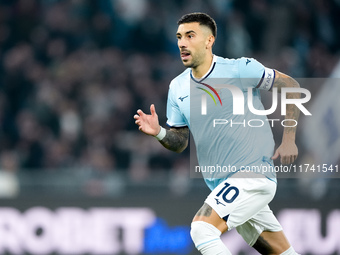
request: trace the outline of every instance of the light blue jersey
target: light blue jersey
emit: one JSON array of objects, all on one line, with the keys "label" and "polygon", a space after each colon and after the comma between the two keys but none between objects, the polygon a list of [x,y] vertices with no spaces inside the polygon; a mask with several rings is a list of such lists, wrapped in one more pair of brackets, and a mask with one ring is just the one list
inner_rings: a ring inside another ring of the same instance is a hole
[{"label": "light blue jersey", "polygon": [[[214,56],[212,65],[206,75],[199,80],[194,78],[189,68],[172,80],[169,90],[167,106],[167,124],[171,127],[179,127],[188,126],[191,132],[195,142],[200,169],[208,186],[212,190],[221,182],[232,175],[236,171],[243,170],[261,172],[275,182],[275,172],[269,171],[266,167],[273,164],[271,158],[274,152],[274,142],[270,124],[266,116],[253,114],[248,108],[248,88],[253,88],[252,93],[253,105],[256,110],[264,110],[261,100],[259,89],[270,90],[273,85],[275,74],[274,70],[266,68],[256,60],[250,58],[230,59]],[[233,94],[226,85],[235,86],[244,100],[243,106],[244,112],[240,114],[234,114]]]}]

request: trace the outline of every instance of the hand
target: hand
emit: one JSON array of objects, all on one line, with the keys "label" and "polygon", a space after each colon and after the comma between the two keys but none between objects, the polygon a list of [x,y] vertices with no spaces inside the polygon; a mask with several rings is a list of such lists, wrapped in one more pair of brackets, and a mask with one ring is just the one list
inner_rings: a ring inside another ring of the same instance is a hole
[{"label": "hand", "polygon": [[274,160],[276,160],[280,155],[281,157],[281,161],[280,159],[281,164],[286,164],[284,165],[292,164],[296,159],[298,155],[298,149],[295,143],[296,142],[283,142],[277,149],[275,152],[275,153],[272,158]]},{"label": "hand", "polygon": [[146,114],[141,110],[140,109],[138,110],[136,115],[134,115],[135,123],[139,126],[139,130],[143,132],[148,135],[156,136],[160,131],[160,127],[159,123],[158,116],[156,113],[154,104],[153,103],[150,107],[150,109],[151,115],[147,114]]}]

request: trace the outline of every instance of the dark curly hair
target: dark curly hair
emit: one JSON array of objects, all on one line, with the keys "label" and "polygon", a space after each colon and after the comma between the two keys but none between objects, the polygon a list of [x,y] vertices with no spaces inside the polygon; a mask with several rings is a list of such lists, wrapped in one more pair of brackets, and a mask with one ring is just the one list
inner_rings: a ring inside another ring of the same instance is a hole
[{"label": "dark curly hair", "polygon": [[211,31],[214,37],[216,38],[217,34],[217,26],[215,20],[208,15],[209,14],[198,12],[194,12],[196,13],[190,13],[183,16],[179,19],[177,23],[178,25],[186,23],[198,22],[201,25],[207,26]]}]

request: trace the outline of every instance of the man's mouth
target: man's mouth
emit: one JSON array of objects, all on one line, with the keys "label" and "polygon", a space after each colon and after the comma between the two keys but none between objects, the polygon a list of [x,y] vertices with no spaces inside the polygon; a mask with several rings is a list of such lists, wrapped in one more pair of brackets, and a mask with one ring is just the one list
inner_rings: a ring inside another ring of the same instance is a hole
[{"label": "man's mouth", "polygon": [[182,60],[189,60],[187,59],[191,56],[190,52],[186,51],[182,51],[184,52],[181,52],[181,56]]}]

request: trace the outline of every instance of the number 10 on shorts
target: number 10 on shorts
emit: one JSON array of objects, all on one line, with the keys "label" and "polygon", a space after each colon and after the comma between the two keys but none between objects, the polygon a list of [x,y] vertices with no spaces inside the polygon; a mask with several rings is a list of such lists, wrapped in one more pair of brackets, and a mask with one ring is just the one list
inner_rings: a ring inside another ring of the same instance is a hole
[{"label": "number 10 on shorts", "polygon": [[218,192],[216,196],[219,197],[221,194],[223,199],[226,203],[232,203],[236,198],[239,194],[239,189],[236,187],[232,186],[231,187],[229,183],[225,182],[224,184],[225,186]]}]

